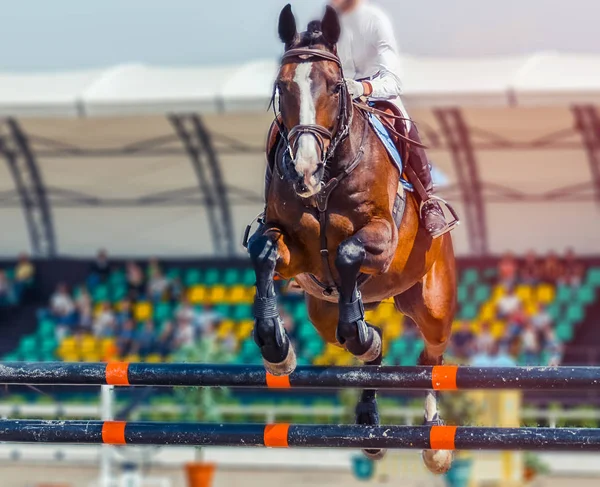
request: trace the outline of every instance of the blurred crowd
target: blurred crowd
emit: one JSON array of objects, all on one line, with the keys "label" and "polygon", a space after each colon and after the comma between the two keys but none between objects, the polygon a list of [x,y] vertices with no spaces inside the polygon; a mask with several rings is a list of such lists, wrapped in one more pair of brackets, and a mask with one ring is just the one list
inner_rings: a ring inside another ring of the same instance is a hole
[{"label": "blurred crowd", "polygon": [[[151,259],[145,267],[133,261],[127,263],[124,270],[127,287],[127,295],[116,303],[108,301],[93,303],[91,291],[98,285],[107,283],[110,275],[117,267],[110,262],[107,252],[102,249],[91,266],[89,276],[85,285],[81,285],[72,293],[65,283],[59,283],[54,293],[51,297],[49,310],[57,325],[57,334],[59,338],[71,335],[91,334],[99,338],[115,338],[119,356],[136,355],[143,359],[150,355],[160,355],[163,359],[179,348],[193,344],[201,337],[212,332],[215,326],[222,318],[208,306],[201,307],[192,305],[187,298],[184,288],[179,278],[167,278],[158,259]],[[137,322],[133,311],[137,302],[150,302],[154,307],[160,303],[169,303],[174,308],[170,318],[158,324],[151,318]]]},{"label": "blurred crowd", "polygon": [[506,323],[505,334],[498,339],[491,334],[491,323],[487,322],[482,323],[480,332],[475,335],[469,322],[461,322],[454,331],[452,339],[452,352],[455,357],[474,366],[507,366],[522,363],[526,365],[557,365],[561,362],[564,346],[556,336],[554,321],[545,304],[536,302],[534,313],[527,313],[522,300],[516,292],[519,285],[532,286],[546,284],[556,287],[564,286],[574,288],[581,286],[585,273],[585,267],[577,258],[572,249],[568,249],[562,258],[555,253],[551,252],[545,256],[538,256],[534,251],[530,251],[521,259],[510,253],[505,254],[497,265],[495,285],[503,286],[505,293],[497,302],[496,318]]},{"label": "blurred crowd", "polygon": [[0,306],[15,306],[21,303],[27,291],[33,284],[35,276],[35,267],[26,253],[21,253],[18,258],[17,264],[13,268],[7,269],[0,269]]}]

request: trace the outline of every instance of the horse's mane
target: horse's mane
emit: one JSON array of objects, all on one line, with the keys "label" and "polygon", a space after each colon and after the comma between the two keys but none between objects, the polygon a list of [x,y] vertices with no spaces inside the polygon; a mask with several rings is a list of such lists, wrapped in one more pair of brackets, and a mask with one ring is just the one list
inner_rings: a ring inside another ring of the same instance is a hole
[{"label": "horse's mane", "polygon": [[294,48],[320,48],[326,50],[331,50],[332,47],[325,39],[322,32],[321,21],[319,20],[314,20],[309,23],[306,31],[299,34],[299,38],[293,45]]}]

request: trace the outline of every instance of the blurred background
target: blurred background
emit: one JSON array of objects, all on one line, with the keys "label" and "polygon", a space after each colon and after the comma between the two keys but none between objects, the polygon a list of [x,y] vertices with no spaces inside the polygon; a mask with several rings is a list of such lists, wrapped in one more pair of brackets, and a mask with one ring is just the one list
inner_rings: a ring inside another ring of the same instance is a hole
[{"label": "blurred background", "polygon": [[[263,208],[264,142],[272,117],[267,109],[282,47],[276,37],[276,21],[284,0],[211,2],[207,0],[20,1],[2,3],[0,42],[0,349],[3,361],[185,361],[261,364],[260,354],[251,337],[254,275],[241,244],[244,227]],[[458,310],[449,362],[479,365],[588,365],[600,362],[600,42],[596,31],[600,5],[590,0],[506,0],[502,2],[373,0],[390,14],[402,52],[405,103],[419,127],[436,170],[439,194],[453,203],[464,222],[453,234],[459,269]],[[364,482],[412,486],[444,485],[447,480],[425,475],[418,452],[395,452],[374,468],[353,452],[341,451],[40,446],[2,444],[0,450],[4,487],[183,486],[193,465],[216,467],[212,485],[352,485]],[[355,393],[172,390],[4,386],[0,391],[0,414],[10,418],[113,418],[127,420],[336,423],[352,421]],[[599,427],[599,392],[447,395],[447,418],[461,424],[568,426]],[[581,486],[597,485],[600,469],[596,456],[545,453],[536,455],[507,452],[470,456],[469,485],[517,485],[564,486],[575,477]],[[302,294],[280,281],[284,321],[302,364],[351,365],[353,358],[337,349],[325,346],[308,320]],[[384,329],[386,365],[414,365],[422,347],[416,326],[384,302],[368,319]],[[422,394],[381,394],[382,422],[415,425],[422,419]],[[301,26],[322,15],[324,0],[301,0],[293,5]]]}]

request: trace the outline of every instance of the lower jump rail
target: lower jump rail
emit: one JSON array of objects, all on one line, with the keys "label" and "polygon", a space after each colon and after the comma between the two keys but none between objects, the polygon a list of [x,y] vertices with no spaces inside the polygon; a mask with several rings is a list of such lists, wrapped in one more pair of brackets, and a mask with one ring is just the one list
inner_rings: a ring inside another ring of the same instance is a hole
[{"label": "lower jump rail", "polygon": [[387,390],[422,389],[446,390],[467,389],[575,390],[588,390],[600,387],[600,367],[532,367],[488,368],[445,366],[426,367],[372,366],[340,367],[299,366],[290,376],[277,377],[266,373],[263,366],[159,363],[161,364],[112,362],[106,363],[82,363],[48,362],[35,363],[7,362],[0,364],[0,384],[57,385],[163,386],[234,387],[283,389],[295,388],[316,389],[369,388]]},{"label": "lower jump rail", "polygon": [[128,422],[13,420],[0,420],[0,442],[135,445],[168,445],[294,448],[366,448],[458,450],[529,450],[558,451],[600,451],[600,429],[534,428],[494,428],[438,426],[364,426],[358,425],[222,424]]}]

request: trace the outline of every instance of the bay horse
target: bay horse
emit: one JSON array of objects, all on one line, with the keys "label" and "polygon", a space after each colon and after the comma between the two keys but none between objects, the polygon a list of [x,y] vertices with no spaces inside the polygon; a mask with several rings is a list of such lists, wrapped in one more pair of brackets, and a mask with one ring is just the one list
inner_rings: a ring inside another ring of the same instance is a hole
[{"label": "bay horse", "polygon": [[[276,274],[286,280],[294,278],[304,291],[310,320],[325,341],[344,348],[367,365],[380,365],[382,361],[382,332],[365,321],[365,307],[374,307],[387,298],[393,297],[397,310],[415,320],[425,343],[418,365],[440,365],[449,340],[456,304],[456,273],[452,241],[449,233],[433,240],[421,225],[418,200],[399,183],[401,174],[368,121],[367,113],[351,100],[345,84],[341,63],[335,51],[341,28],[337,14],[330,6],[321,21],[310,22],[307,32],[298,33],[294,15],[289,4],[282,10],[279,20],[279,34],[285,49],[276,82],[280,111],[277,122],[280,142],[277,146],[273,174],[266,187],[266,208],[262,224],[248,242],[248,249],[256,274],[255,318],[254,339],[260,349],[267,371],[275,375],[287,375],[296,368],[296,356],[278,312],[274,280]],[[356,418],[357,424],[374,425],[379,423],[375,390],[364,390],[357,405]],[[452,452],[438,450],[423,451],[424,462],[433,473],[448,471],[452,461]],[[425,424],[442,424],[437,411],[437,396],[429,390],[425,402]],[[366,455],[377,460],[386,452],[380,450],[365,450]],[[405,213],[398,228],[394,215]]]}]

